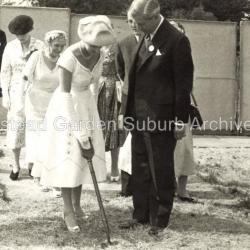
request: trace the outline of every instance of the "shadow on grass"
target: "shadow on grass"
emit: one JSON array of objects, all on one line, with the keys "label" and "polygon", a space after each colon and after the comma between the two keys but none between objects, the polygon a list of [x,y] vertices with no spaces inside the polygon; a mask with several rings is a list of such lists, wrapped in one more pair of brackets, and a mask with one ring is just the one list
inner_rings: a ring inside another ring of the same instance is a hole
[{"label": "shadow on grass", "polygon": [[7,195],[7,191],[5,185],[4,185],[0,183],[0,199],[1,199],[6,202],[10,202],[11,200]]},{"label": "shadow on grass", "polygon": [[[64,247],[74,247],[77,249],[85,247],[94,249],[107,239],[98,208],[96,207],[89,211],[89,218],[82,220],[80,224],[81,230],[80,234],[73,234],[68,232],[62,218],[57,215],[53,215],[44,217],[40,216],[26,218],[20,217],[7,225],[1,225],[0,237],[2,246],[13,244],[13,249],[17,246],[25,246]],[[249,234],[250,230],[250,225],[231,219],[223,219],[210,215],[177,212],[172,215],[171,224],[168,230],[179,232],[189,232],[226,233],[235,235],[242,234]],[[119,229],[119,223],[126,220],[130,219],[131,213],[129,209],[125,208],[119,208],[114,205],[106,205],[105,207],[111,231],[111,239],[119,242],[124,245],[135,245],[139,242],[146,244],[151,242],[152,238],[148,236],[147,232],[149,228],[148,226],[141,226],[133,230],[123,230]],[[118,244],[114,249],[120,249]],[[116,203],[119,205],[119,198]]]},{"label": "shadow on grass", "polygon": [[236,221],[232,219],[224,219],[213,216],[214,215],[198,214],[191,213],[183,214],[178,212],[178,214],[174,214],[172,217],[171,222],[171,226],[170,228],[175,231],[182,232],[207,232],[226,233],[235,235],[240,234],[249,234],[250,230],[250,224],[239,222],[241,221]]},{"label": "shadow on grass", "polygon": [[193,191],[193,190],[189,192],[191,195],[191,196],[196,198],[199,199],[213,200],[218,199],[233,199],[233,196],[223,194],[223,193],[215,189],[211,189],[213,190],[208,190],[204,191],[200,190],[201,191],[195,191],[197,190]]},{"label": "shadow on grass", "polygon": [[242,211],[243,209],[248,210],[250,211],[250,199],[248,197],[244,197],[246,198],[243,198],[235,200],[234,201],[233,203],[222,203],[218,201],[214,202],[213,201],[213,206],[217,207],[228,208],[226,209],[240,210]]},{"label": "shadow on grass", "polygon": [[[19,218],[12,223],[7,225],[1,225],[0,235],[1,241],[1,246],[11,246],[13,243],[13,250],[17,246],[33,246],[65,247],[88,248],[94,248],[102,243],[106,241],[106,235],[104,226],[103,226],[99,211],[98,210],[89,212],[89,218],[82,220],[79,224],[81,232],[76,234],[68,232],[62,217],[55,216],[47,217],[42,217]],[[112,241],[114,236],[119,239],[123,238],[124,232],[117,232],[116,226],[113,226],[118,222],[116,217],[120,217],[120,214],[124,214],[124,211],[118,211],[109,207],[107,215],[109,220],[109,224],[112,232],[110,236]]]},{"label": "shadow on grass", "polygon": [[10,174],[11,170],[4,169],[0,169],[0,174]]}]

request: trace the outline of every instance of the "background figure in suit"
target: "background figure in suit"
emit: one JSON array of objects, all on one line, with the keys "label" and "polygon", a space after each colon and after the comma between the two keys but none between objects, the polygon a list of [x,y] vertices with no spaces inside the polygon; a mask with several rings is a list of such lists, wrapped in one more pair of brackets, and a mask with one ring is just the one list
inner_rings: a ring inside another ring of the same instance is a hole
[{"label": "background figure in suit", "polygon": [[131,5],[131,14],[140,29],[146,34],[139,44],[134,60],[131,67],[128,80],[129,84],[127,102],[124,121],[125,126],[129,125],[132,130],[132,186],[134,211],[132,221],[121,225],[122,228],[134,227],[137,223],[150,223],[151,227],[148,234],[156,235],[163,229],[168,226],[170,216],[172,209],[175,190],[174,155],[174,151],[177,139],[181,139],[185,134],[186,124],[188,123],[190,99],[190,93],[192,89],[193,77],[193,64],[190,45],[188,38],[174,27],[160,15],[160,8],[157,0],[134,0]]},{"label": "background figure in suit", "polygon": [[[117,45],[117,56],[116,60],[118,73],[123,81],[122,94],[122,103],[121,110],[125,110],[124,109],[126,105],[128,90],[128,75],[130,67],[131,67],[133,58],[141,35],[142,35],[137,26],[131,15],[130,11],[127,12],[127,17],[128,24],[134,34],[129,35],[120,41]],[[119,165],[121,169],[121,190],[120,195],[126,197],[132,195],[131,184],[131,134],[129,134],[126,139],[125,143],[121,149],[119,160]]]},{"label": "background figure in suit", "polygon": [[[0,29],[0,72],[1,70],[2,58],[4,49],[7,43],[6,35],[5,32]],[[2,97],[2,90],[0,87],[0,97]]]}]

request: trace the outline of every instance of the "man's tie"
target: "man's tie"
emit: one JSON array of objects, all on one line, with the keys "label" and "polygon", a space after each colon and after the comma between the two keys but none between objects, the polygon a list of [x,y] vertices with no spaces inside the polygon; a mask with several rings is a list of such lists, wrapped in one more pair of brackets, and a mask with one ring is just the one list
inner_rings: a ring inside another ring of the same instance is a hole
[{"label": "man's tie", "polygon": [[147,51],[149,47],[152,43],[151,39],[150,34],[146,34],[144,40],[145,38],[145,44]]}]

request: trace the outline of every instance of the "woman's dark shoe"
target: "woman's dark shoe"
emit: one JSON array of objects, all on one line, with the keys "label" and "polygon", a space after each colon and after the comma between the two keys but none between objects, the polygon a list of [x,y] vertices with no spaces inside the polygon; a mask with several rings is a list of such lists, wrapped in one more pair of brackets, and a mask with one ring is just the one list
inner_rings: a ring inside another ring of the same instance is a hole
[{"label": "woman's dark shoe", "polygon": [[135,219],[131,219],[133,220],[129,220],[120,224],[118,227],[121,229],[133,229],[141,225],[144,225],[148,223],[149,222],[143,221],[139,221]]},{"label": "woman's dark shoe", "polygon": [[32,177],[33,177],[31,174],[32,170],[33,169],[28,169],[29,176]]},{"label": "woman's dark shoe", "polygon": [[128,197],[132,196],[132,193],[128,192],[125,193],[125,192],[120,191],[117,195],[117,197]]},{"label": "woman's dark shoe", "polygon": [[18,179],[19,173],[21,171],[19,171],[15,173],[12,171],[14,170],[12,170],[9,177],[10,177],[10,179],[14,181]]}]

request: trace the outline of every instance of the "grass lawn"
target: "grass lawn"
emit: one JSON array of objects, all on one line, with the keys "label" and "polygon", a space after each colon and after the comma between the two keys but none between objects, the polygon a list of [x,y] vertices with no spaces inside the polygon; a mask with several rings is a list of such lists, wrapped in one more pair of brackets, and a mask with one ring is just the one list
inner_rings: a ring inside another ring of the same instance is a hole
[{"label": "grass lawn", "polygon": [[[203,148],[195,148],[195,156],[198,162],[197,169],[197,174],[190,179],[188,188],[191,194],[199,201],[195,204],[183,203],[176,199],[169,227],[160,238],[153,238],[147,234],[149,228],[145,225],[132,230],[122,230],[118,228],[119,223],[130,218],[132,210],[132,199],[117,197],[117,193],[119,189],[119,184],[107,184],[101,187],[104,204],[111,229],[111,237],[113,241],[117,241],[117,245],[111,246],[106,249],[158,249],[240,249],[250,249],[250,210],[248,206],[250,169],[248,164],[250,160],[249,149],[225,149],[223,152],[217,149]],[[0,250],[26,250],[41,249],[52,250],[101,249],[101,243],[105,241],[106,235],[101,219],[95,194],[93,190],[83,190],[82,199],[82,207],[88,217],[80,222],[81,233],[73,234],[68,232],[62,218],[62,198],[52,198],[51,192],[42,193],[36,184],[27,176],[27,170],[23,169],[21,179],[15,182],[10,181],[8,177],[10,171],[8,167],[9,159],[9,152],[2,146],[6,157],[1,157],[0,174],[1,189],[5,190],[4,199],[0,199]]]}]

